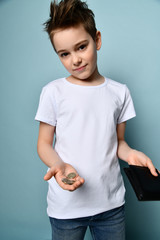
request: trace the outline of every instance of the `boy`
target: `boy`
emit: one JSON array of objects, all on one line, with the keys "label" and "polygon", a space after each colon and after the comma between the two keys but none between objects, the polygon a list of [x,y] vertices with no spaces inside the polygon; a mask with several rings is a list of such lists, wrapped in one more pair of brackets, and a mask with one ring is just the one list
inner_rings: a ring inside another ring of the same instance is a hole
[{"label": "boy", "polygon": [[[48,206],[47,211],[50,218],[52,229],[52,240],[82,240],[89,225],[93,239],[101,240],[104,239],[120,240],[125,239],[124,208],[124,200],[125,190],[118,161],[118,157],[130,164],[145,166],[149,168],[153,175],[158,176],[150,159],[143,153],[130,148],[125,141],[124,137],[126,121],[136,116],[132,100],[128,88],[124,85],[104,77],[99,73],[97,65],[97,52],[101,47],[101,33],[96,30],[93,13],[84,2],[77,0],[65,0],[57,4],[55,0],[51,5],[50,12],[50,18],[45,24],[45,29],[48,33],[53,46],[62,63],[71,75],[66,78],[58,79],[48,84],[43,88],[37,113],[35,119],[40,121],[39,134],[37,148],[41,160],[50,168],[44,178],[49,184],[48,197],[47,195]],[[54,136],[56,136],[54,148],[52,147]]]}]

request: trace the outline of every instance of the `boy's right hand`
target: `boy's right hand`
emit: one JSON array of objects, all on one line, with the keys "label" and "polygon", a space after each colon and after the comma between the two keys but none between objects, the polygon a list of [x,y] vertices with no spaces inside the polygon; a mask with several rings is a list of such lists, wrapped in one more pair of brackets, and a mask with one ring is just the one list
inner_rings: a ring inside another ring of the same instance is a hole
[{"label": "boy's right hand", "polygon": [[[84,179],[80,177],[75,169],[69,164],[62,162],[58,162],[54,164],[46,174],[44,177],[44,180],[47,181],[53,177],[54,176],[57,182],[62,189],[70,191],[73,191],[80,187],[84,183]],[[76,181],[71,185],[66,184],[62,182],[62,179],[67,177],[68,174],[74,172],[76,175],[76,177],[72,180]]]}]

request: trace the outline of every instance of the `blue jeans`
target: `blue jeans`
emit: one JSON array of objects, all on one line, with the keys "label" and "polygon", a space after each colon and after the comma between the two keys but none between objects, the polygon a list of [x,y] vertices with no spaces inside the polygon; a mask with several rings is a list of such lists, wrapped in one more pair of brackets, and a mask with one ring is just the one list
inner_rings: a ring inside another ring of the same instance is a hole
[{"label": "blue jeans", "polygon": [[51,225],[52,229],[52,240],[83,240],[87,229],[87,227],[89,227],[93,240],[125,240],[125,213],[124,204],[123,206],[104,212],[90,217],[86,217],[73,219],[60,219],[50,218]]}]

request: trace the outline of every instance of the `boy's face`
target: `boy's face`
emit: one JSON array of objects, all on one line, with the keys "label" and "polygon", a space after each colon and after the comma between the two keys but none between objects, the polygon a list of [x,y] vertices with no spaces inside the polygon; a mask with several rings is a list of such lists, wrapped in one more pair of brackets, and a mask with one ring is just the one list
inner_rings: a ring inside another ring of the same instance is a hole
[{"label": "boy's face", "polygon": [[101,36],[100,32],[97,32],[96,38],[94,42],[93,38],[86,31],[82,25],[80,25],[76,27],[72,27],[65,29],[60,29],[56,31],[53,37],[53,40],[56,51],[61,61],[64,66],[74,79],[85,80],[89,79],[93,77],[94,78],[98,72],[97,67],[97,50],[99,50],[101,46]]}]

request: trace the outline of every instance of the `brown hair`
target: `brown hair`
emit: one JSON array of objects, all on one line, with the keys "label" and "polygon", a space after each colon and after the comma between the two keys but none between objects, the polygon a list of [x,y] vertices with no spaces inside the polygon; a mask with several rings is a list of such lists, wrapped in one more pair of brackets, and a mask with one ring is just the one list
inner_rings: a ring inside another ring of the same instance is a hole
[{"label": "brown hair", "polygon": [[88,7],[86,3],[79,0],[61,0],[59,4],[58,4],[56,0],[54,0],[50,5],[50,18],[44,23],[45,27],[44,29],[48,34],[50,38],[51,42],[54,48],[53,37],[53,35],[56,29],[65,29],[71,27],[77,26],[80,24],[82,24],[85,30],[90,34],[94,41],[95,41],[97,29],[96,28],[94,18],[94,13]]}]

